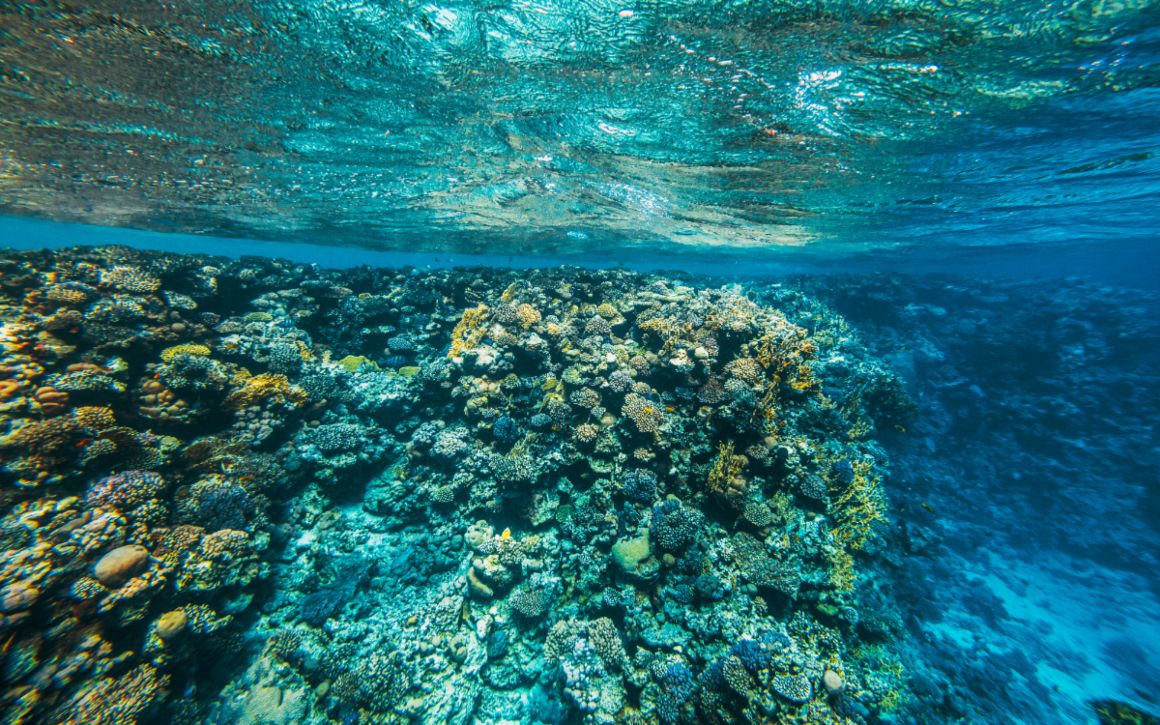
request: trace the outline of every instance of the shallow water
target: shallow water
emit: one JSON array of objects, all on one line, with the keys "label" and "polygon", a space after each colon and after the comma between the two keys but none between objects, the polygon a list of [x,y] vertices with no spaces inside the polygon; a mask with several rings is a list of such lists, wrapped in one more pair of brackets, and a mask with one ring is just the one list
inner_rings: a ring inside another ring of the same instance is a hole
[{"label": "shallow water", "polygon": [[15,2],[0,7],[0,487],[0,704],[5,722],[515,722],[1156,723],[1160,608],[1160,338],[1157,270],[1160,16],[1150,3],[587,3],[298,3],[90,6]]}]

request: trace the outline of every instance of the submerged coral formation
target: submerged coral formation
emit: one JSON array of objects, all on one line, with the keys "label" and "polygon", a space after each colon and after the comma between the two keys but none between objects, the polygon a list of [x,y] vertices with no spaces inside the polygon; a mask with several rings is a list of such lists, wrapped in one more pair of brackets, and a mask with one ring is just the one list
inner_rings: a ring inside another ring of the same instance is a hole
[{"label": "submerged coral formation", "polygon": [[[619,271],[319,270],[266,259],[224,260],[104,248],[7,255],[1,262],[3,481],[3,705],[12,718],[127,723],[150,715],[174,721],[269,722],[866,722],[883,718],[907,698],[907,669],[892,648],[899,631],[874,624],[897,617],[871,576],[890,544],[884,457],[874,433],[901,425],[908,405],[899,383],[866,356],[840,318],[803,294],[780,288],[756,297],[742,290]],[[223,670],[223,651],[245,665]]]}]

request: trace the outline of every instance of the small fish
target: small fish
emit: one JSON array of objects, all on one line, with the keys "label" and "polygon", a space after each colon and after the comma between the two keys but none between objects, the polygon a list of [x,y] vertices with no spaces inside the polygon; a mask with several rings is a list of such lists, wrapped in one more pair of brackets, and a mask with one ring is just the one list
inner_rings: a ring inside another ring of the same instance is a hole
[{"label": "small fish", "polygon": [[926,502],[922,502],[920,506],[929,513],[933,515],[938,515],[935,509],[930,503]]}]

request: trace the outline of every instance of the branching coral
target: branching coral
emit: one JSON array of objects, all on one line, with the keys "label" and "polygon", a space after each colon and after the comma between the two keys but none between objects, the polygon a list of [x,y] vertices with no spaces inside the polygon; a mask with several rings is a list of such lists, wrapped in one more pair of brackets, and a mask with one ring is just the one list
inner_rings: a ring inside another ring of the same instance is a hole
[{"label": "branching coral", "polygon": [[457,358],[478,345],[483,338],[486,330],[485,325],[488,316],[489,308],[485,305],[481,304],[473,308],[466,309],[452,332],[450,347],[447,358]]},{"label": "branching coral", "polygon": [[718,454],[708,476],[708,490],[715,494],[735,508],[740,507],[744,502],[747,485],[740,475],[748,460],[743,456],[734,454],[734,445],[732,441],[718,444]]},{"label": "branching coral", "polygon": [[536,308],[531,305],[526,303],[521,303],[516,309],[516,316],[519,323],[520,327],[526,330],[539,323],[542,319],[542,315]]},{"label": "branching coral", "polygon": [[240,388],[231,393],[225,401],[228,406],[239,409],[262,404],[267,402],[291,408],[298,408],[307,400],[306,392],[300,387],[291,384],[287,376],[280,374],[263,373],[252,377],[243,376]]},{"label": "branching coral", "polygon": [[100,283],[104,286],[134,294],[149,294],[158,290],[161,285],[160,280],[146,272],[133,266],[124,265],[110,268],[100,273]]},{"label": "branching coral", "polygon": [[838,592],[847,593],[854,591],[855,577],[855,569],[853,557],[845,547],[835,547],[830,556],[830,563],[829,582]]},{"label": "branching coral", "polygon": [[875,471],[872,459],[863,458],[851,462],[852,470],[852,477],[848,485],[831,501],[831,507],[838,524],[834,530],[835,539],[841,544],[857,550],[863,549],[875,533],[875,527],[886,519],[886,506],[880,478]]}]

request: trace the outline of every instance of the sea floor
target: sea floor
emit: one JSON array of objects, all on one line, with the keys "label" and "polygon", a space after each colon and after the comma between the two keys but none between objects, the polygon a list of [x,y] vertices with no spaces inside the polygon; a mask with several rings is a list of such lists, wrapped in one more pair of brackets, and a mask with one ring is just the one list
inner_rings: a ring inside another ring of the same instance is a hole
[{"label": "sea floor", "polygon": [[3,517],[0,526],[5,721],[321,722],[1102,722],[1156,711],[1160,679],[1147,662],[1157,645],[1160,353],[1154,296],[1082,282],[969,281],[938,276],[799,276],[759,282],[604,270],[325,269],[260,258],[236,260],[102,248],[0,254],[5,383],[0,393]]}]

